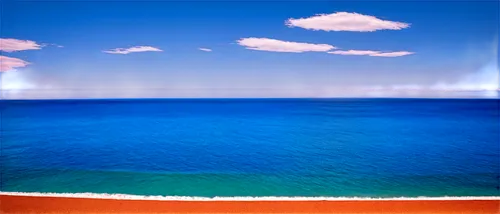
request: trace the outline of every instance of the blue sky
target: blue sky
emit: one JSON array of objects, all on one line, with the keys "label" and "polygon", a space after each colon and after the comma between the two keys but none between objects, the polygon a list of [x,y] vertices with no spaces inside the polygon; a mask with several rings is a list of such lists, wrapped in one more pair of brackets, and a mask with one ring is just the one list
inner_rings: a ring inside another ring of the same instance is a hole
[{"label": "blue sky", "polygon": [[90,2],[74,1],[64,2],[2,1],[1,32],[2,76],[2,97],[6,99],[73,98],[176,97],[390,97],[463,97],[474,96],[485,97],[496,96],[499,87],[498,56],[499,1],[466,2],[454,1],[429,2],[403,1],[249,1],[245,2],[227,1],[153,1],[149,2],[97,1]]}]

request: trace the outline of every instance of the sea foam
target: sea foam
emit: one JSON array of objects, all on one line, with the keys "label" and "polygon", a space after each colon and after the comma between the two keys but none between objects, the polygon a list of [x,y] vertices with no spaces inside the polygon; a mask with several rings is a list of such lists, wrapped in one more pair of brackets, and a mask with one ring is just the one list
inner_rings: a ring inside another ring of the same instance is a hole
[{"label": "sea foam", "polygon": [[56,197],[77,198],[100,199],[131,200],[148,200],[171,201],[363,201],[367,200],[376,201],[396,201],[400,200],[404,201],[413,200],[500,200],[500,196],[454,196],[432,197],[403,197],[381,198],[359,197],[300,197],[302,196],[292,197],[266,196],[258,197],[243,196],[227,197],[209,197],[187,196],[151,196],[141,195],[119,194],[95,193],[52,193],[30,192],[0,192],[0,195],[19,196],[46,197]]}]

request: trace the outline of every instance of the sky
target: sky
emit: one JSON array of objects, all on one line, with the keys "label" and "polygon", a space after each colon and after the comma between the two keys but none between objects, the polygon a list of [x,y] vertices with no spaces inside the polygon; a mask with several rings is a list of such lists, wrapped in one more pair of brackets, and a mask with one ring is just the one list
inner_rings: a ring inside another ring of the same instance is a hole
[{"label": "sky", "polygon": [[486,98],[497,97],[499,92],[498,43],[500,16],[499,1],[253,1],[30,1],[0,0],[0,87],[2,99],[69,99],[92,98],[151,98],[270,97],[475,97]]}]

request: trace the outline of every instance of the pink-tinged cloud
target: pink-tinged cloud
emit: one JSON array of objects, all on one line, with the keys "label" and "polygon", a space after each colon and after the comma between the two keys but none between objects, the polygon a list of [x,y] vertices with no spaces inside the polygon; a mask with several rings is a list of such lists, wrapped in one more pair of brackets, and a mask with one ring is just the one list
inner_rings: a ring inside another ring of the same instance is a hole
[{"label": "pink-tinged cloud", "polygon": [[310,52],[324,52],[337,48],[327,44],[316,44],[296,42],[284,41],[274,39],[264,38],[243,38],[237,41],[238,44],[252,50],[268,51],[275,52],[291,52],[295,53]]},{"label": "pink-tinged cloud", "polygon": [[16,58],[9,57],[5,56],[0,56],[0,72],[3,72],[15,69],[16,68],[24,67],[30,64],[30,63],[20,59]]},{"label": "pink-tinged cloud", "polygon": [[200,51],[211,52],[212,50],[213,49],[203,48],[199,48]]},{"label": "pink-tinged cloud", "polygon": [[9,52],[21,51],[28,50],[39,50],[39,49],[44,46],[36,43],[36,42],[28,40],[21,40],[9,38],[0,38],[0,51]]},{"label": "pink-tinged cloud", "polygon": [[298,27],[310,30],[337,31],[371,32],[379,30],[399,30],[407,28],[411,25],[407,23],[385,20],[380,19],[374,16],[365,15],[356,13],[342,12],[336,12],[338,13],[326,14],[319,14],[311,17],[305,18],[299,18],[297,19],[291,18],[284,22],[288,27]]},{"label": "pink-tinged cloud", "polygon": [[331,54],[346,55],[370,55],[379,53],[378,51],[362,50],[349,50],[345,51],[339,50],[337,51],[327,52]]},{"label": "pink-tinged cloud", "polygon": [[136,47],[124,48],[117,48],[103,51],[103,52],[111,54],[126,54],[140,52],[161,52],[162,50],[158,48],[149,46],[134,46]]},{"label": "pink-tinged cloud", "polygon": [[329,54],[344,55],[350,55],[365,56],[384,57],[399,57],[414,54],[414,52],[403,51],[389,52],[384,52],[368,50],[348,50],[346,51],[339,50],[335,51],[328,52]]}]

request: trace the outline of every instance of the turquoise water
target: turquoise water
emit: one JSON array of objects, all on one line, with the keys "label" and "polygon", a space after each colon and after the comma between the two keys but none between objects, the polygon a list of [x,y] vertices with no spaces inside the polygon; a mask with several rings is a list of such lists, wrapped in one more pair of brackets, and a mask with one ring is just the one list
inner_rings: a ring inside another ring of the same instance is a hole
[{"label": "turquoise water", "polygon": [[439,196],[499,196],[500,146],[499,99],[439,99],[171,99],[143,100],[0,101],[2,109],[1,156],[1,191],[26,192],[115,193],[145,195],[210,196],[356,196],[360,197]]}]

